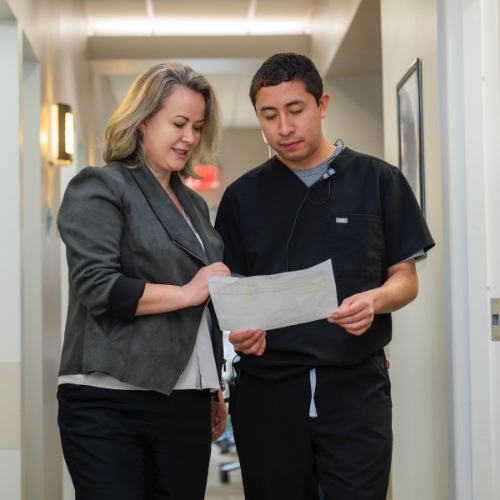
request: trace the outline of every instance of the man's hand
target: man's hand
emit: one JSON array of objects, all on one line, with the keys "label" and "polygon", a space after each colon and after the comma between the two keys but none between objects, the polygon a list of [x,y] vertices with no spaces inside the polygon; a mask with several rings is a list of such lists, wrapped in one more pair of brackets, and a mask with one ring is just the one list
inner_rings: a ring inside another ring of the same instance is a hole
[{"label": "man's hand", "polygon": [[391,313],[405,306],[417,296],[418,290],[418,277],[416,272],[415,259],[399,263],[388,268],[388,277],[384,284],[377,288],[356,294],[345,299],[334,313],[327,318],[328,322],[337,324],[353,335],[361,335],[371,326],[375,314]]},{"label": "man's hand", "polygon": [[373,300],[373,293],[370,291],[354,295],[345,299],[339,307],[337,311],[327,318],[329,322],[337,324],[350,333],[358,336],[364,333],[371,325],[375,314]]},{"label": "man's hand", "polygon": [[260,356],[264,353],[266,346],[266,331],[259,329],[254,330],[248,330],[240,332],[231,332],[229,335],[229,340],[233,345],[236,352],[240,352],[244,354],[251,354]]}]

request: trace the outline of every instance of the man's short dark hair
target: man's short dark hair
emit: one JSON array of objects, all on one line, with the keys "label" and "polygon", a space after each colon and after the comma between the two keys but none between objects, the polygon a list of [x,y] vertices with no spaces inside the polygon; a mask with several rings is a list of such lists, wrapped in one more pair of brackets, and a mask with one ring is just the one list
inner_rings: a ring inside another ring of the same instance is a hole
[{"label": "man's short dark hair", "polygon": [[278,53],[267,59],[257,71],[252,80],[249,95],[255,109],[256,97],[259,90],[264,87],[275,86],[285,82],[296,81],[303,82],[306,91],[314,97],[318,105],[323,92],[323,81],[314,63],[307,57],[303,55],[292,53]]}]

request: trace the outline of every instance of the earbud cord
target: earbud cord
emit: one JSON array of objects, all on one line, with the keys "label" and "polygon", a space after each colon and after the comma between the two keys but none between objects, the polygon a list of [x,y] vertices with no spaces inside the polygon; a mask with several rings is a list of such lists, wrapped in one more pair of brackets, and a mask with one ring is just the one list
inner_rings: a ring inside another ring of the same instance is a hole
[{"label": "earbud cord", "polygon": [[[335,171],[333,167],[329,166],[328,170],[315,182],[309,187],[306,194],[303,198],[296,213],[293,223],[291,231],[286,244],[285,251],[285,271],[288,271],[288,248],[294,233],[296,224],[301,210],[307,198],[312,204],[319,205],[326,203],[330,197],[331,191],[331,185],[329,179],[335,175]],[[328,193],[326,197],[323,201],[319,202],[314,202],[310,197],[312,190],[325,180],[328,180]]]}]

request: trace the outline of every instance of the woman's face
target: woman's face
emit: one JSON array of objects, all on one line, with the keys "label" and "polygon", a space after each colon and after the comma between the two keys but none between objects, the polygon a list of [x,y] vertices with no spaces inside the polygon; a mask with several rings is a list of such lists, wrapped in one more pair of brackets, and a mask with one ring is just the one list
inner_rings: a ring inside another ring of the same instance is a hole
[{"label": "woman's face", "polygon": [[202,94],[182,86],[175,88],[165,100],[162,108],[155,114],[140,125],[147,159],[147,165],[158,179],[169,179],[171,173],[181,171],[200,140],[202,126],[204,121],[206,105],[205,100]]}]

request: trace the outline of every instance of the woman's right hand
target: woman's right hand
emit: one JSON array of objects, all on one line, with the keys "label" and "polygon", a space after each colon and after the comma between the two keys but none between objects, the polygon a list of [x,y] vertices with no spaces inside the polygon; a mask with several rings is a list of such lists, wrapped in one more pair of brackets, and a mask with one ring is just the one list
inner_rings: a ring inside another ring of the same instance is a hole
[{"label": "woman's right hand", "polygon": [[139,300],[136,312],[136,316],[163,313],[180,310],[189,307],[200,305],[209,297],[208,280],[209,276],[230,276],[230,270],[222,262],[217,262],[200,269],[190,282],[183,286],[160,284],[146,283],[143,295]]},{"label": "woman's right hand", "polygon": [[209,297],[208,278],[214,276],[229,277],[231,274],[229,268],[221,262],[216,262],[200,269],[190,282],[183,286],[182,289],[186,297],[186,301],[189,306],[196,306],[201,304]]}]

